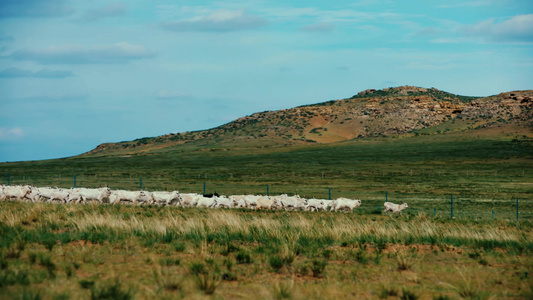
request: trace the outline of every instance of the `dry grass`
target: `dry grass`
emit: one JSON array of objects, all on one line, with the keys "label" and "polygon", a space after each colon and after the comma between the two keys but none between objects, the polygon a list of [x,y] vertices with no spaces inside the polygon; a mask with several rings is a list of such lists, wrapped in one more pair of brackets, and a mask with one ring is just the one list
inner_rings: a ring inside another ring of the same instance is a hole
[{"label": "dry grass", "polygon": [[[347,299],[354,298],[368,299],[405,292],[399,287],[409,286],[404,295],[416,295],[423,299],[435,294],[463,297],[479,292],[479,286],[487,286],[489,298],[528,297],[532,265],[531,255],[533,236],[530,223],[498,222],[470,222],[417,216],[400,218],[339,213],[269,212],[126,206],[86,206],[0,202],[0,283],[0,298],[18,298],[27,290],[46,298],[60,298],[61,294],[73,298],[87,298],[93,293],[113,293],[140,298],[173,298],[200,299],[209,293],[224,298],[320,299],[325,298]],[[471,284],[466,280],[458,281],[454,265],[461,265],[471,274],[476,274],[475,283]],[[277,256],[283,265],[275,272],[269,264]],[[468,254],[480,252],[485,260],[484,265]],[[81,282],[94,285],[93,289],[82,287]],[[196,268],[203,264],[206,272]],[[44,257],[45,262],[40,263],[39,257]],[[496,285],[494,275],[498,274]]]}]

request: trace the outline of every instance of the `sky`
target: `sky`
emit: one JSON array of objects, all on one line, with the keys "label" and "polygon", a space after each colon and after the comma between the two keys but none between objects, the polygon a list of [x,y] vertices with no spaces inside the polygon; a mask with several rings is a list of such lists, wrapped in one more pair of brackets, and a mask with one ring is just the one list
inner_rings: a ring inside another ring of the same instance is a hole
[{"label": "sky", "polygon": [[514,90],[533,89],[533,0],[444,0],[280,1],[233,0],[209,1],[196,0],[156,1],[0,0],[0,162],[50,159],[74,156],[91,150],[101,143],[124,141],[173,133],[209,129],[256,112],[283,109],[350,97],[363,90],[409,85],[438,89],[461,95],[486,96]]}]

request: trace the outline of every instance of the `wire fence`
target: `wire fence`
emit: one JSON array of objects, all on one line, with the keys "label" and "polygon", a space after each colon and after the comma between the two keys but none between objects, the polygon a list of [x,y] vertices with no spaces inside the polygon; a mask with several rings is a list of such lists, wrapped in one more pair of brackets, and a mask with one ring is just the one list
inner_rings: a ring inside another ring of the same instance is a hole
[{"label": "wire fence", "polygon": [[61,188],[69,188],[78,187],[95,188],[106,186],[113,190],[123,189],[128,190],[166,191],[177,190],[183,193],[211,194],[215,192],[221,195],[244,195],[248,194],[273,196],[282,194],[299,195],[304,198],[312,198],[330,200],[340,197],[344,197],[361,199],[363,204],[354,212],[362,214],[382,214],[384,202],[402,203],[407,201],[409,208],[403,213],[432,217],[444,217],[460,219],[533,220],[533,201],[529,199],[521,199],[514,197],[506,199],[491,198],[472,195],[442,194],[438,195],[426,195],[419,193],[409,193],[384,190],[361,190],[355,191],[348,188],[333,188],[309,185],[286,185],[274,183],[266,184],[249,183],[244,181],[230,182],[202,181],[202,180],[174,181],[163,176],[137,177],[128,174],[123,176],[100,175],[74,175],[36,176],[14,175],[9,173],[0,182],[5,185],[29,185],[39,187],[47,186]]}]

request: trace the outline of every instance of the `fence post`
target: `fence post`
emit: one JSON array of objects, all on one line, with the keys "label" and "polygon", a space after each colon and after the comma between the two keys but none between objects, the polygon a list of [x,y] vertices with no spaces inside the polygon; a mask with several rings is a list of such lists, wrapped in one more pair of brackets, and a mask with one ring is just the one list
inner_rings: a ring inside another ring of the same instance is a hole
[{"label": "fence post", "polygon": [[386,191],[386,201],[384,202],[388,202],[388,191]]},{"label": "fence post", "polygon": [[140,177],[139,185],[139,189],[142,190],[142,177]]},{"label": "fence post", "polygon": [[382,212],[380,210],[380,205],[378,203],[378,212]]},{"label": "fence post", "polygon": [[267,185],[267,193],[266,191],[268,197],[269,195],[269,185]]},{"label": "fence post", "polygon": [[453,193],[451,196],[451,218],[455,217],[453,215]]},{"label": "fence post", "polygon": [[329,195],[329,198],[327,199],[331,200],[331,188],[328,189],[329,193],[328,191]]},{"label": "fence post", "polygon": [[10,186],[10,172],[8,172],[7,177],[7,185]]},{"label": "fence post", "polygon": [[207,194],[206,193],[206,183],[204,180],[203,185],[203,195]]},{"label": "fence post", "polygon": [[516,198],[516,219],[518,222],[518,198]]},{"label": "fence post", "polygon": [[74,173],[73,185],[75,189],[76,187],[76,175]]},{"label": "fence post", "polygon": [[494,208],[492,211],[492,219],[494,219]]}]

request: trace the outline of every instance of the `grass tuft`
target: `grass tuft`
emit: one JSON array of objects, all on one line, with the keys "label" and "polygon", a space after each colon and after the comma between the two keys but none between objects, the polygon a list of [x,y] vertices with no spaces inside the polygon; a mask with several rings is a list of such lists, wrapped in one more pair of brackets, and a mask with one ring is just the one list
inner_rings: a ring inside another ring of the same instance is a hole
[{"label": "grass tuft", "polygon": [[294,284],[294,280],[290,279],[292,280],[282,281],[277,283],[273,285],[272,290],[272,297],[277,300],[290,299],[294,298],[293,297]]},{"label": "grass tuft", "polygon": [[111,283],[100,285],[94,285],[90,288],[91,294],[90,299],[93,300],[107,299],[122,300],[126,300],[133,299],[134,293],[130,290],[123,289],[121,284],[118,278],[115,278],[115,281]]},{"label": "grass tuft", "polygon": [[414,257],[409,254],[408,254],[403,251],[399,251],[395,253],[395,258],[397,265],[397,270],[400,271],[412,270],[412,269],[414,265]]},{"label": "grass tuft", "polygon": [[311,265],[311,270],[313,274],[313,277],[321,277],[327,265],[327,260],[319,259],[313,259]]}]

